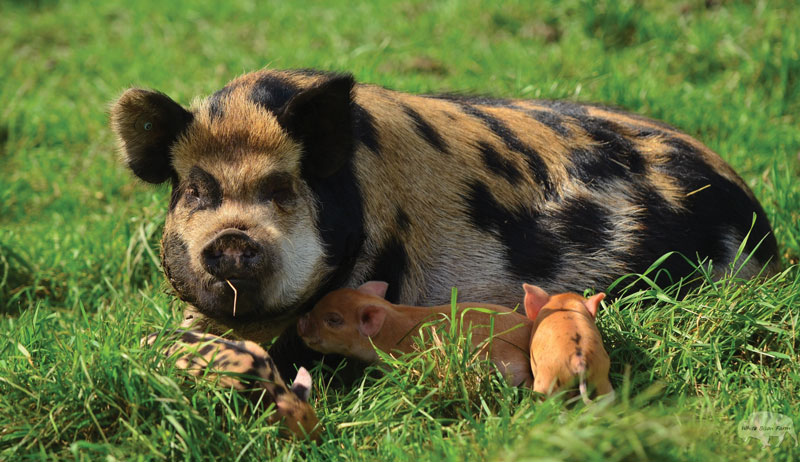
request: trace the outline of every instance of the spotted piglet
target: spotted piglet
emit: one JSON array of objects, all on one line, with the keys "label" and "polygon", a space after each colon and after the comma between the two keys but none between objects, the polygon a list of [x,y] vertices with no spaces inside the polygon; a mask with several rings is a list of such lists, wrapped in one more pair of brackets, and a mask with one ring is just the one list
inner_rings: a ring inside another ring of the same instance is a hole
[{"label": "spotted piglet", "polygon": [[[276,411],[267,421],[273,423],[280,420],[289,434],[298,437],[307,437],[318,441],[320,430],[316,414],[308,401],[312,382],[310,374],[303,366],[299,369],[291,387],[287,387],[270,356],[262,347],[251,341],[234,341],[210,334],[188,331],[178,332],[179,337],[161,352],[166,356],[180,355],[175,363],[176,368],[185,370],[194,376],[215,382],[223,388],[231,388],[241,393],[254,403],[266,407],[271,403],[275,404]],[[151,334],[142,340],[142,344],[153,345],[158,338],[158,334]]]},{"label": "spotted piglet", "polygon": [[602,292],[587,299],[575,293],[564,293],[551,296],[538,286],[523,284],[525,292],[524,307],[528,318],[534,321],[530,347],[530,362],[534,377],[534,391],[548,395],[567,388],[578,382],[580,394],[585,403],[590,403],[588,385],[595,389],[598,395],[613,393],[613,389],[609,381],[609,357],[603,346],[602,338],[595,324],[596,314],[601,300],[606,296]]}]

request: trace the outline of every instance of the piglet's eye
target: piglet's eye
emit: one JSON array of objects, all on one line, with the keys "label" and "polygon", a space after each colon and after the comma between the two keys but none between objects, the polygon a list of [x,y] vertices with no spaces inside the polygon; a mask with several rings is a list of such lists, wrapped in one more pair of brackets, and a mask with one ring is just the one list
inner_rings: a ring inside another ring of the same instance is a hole
[{"label": "piglet's eye", "polygon": [[328,313],[323,319],[323,320],[327,326],[335,328],[341,327],[344,323],[343,318],[339,314],[335,313]]}]

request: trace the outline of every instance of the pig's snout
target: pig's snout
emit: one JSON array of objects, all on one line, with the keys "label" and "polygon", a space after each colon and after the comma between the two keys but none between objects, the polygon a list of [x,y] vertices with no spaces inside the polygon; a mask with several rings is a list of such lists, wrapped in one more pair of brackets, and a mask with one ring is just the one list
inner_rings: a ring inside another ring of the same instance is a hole
[{"label": "pig's snout", "polygon": [[267,256],[264,247],[241,230],[229,228],[220,232],[205,246],[201,252],[202,265],[207,272],[221,280],[232,279],[253,279],[257,273],[265,269],[267,261]]},{"label": "pig's snout", "polygon": [[310,316],[307,314],[301,317],[300,317],[297,323],[297,332],[299,336],[305,338],[310,334],[311,328],[311,323]]},{"label": "pig's snout", "polygon": [[321,333],[318,329],[318,327],[310,314],[306,314],[297,320],[297,333],[305,344],[313,349],[317,349],[322,342]]}]

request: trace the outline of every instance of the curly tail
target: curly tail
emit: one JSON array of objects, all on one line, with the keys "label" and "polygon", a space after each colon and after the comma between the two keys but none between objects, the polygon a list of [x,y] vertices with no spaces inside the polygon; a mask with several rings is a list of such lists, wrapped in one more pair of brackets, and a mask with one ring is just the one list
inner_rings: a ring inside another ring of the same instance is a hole
[{"label": "curly tail", "polygon": [[591,404],[592,402],[588,395],[587,386],[585,379],[585,371],[581,371],[580,376],[579,389],[583,402],[587,405]]},{"label": "curly tail", "polygon": [[572,372],[578,375],[579,379],[579,389],[582,400],[587,405],[591,404],[592,400],[589,398],[586,380],[586,373],[587,367],[586,362],[583,356],[574,355],[572,359]]}]

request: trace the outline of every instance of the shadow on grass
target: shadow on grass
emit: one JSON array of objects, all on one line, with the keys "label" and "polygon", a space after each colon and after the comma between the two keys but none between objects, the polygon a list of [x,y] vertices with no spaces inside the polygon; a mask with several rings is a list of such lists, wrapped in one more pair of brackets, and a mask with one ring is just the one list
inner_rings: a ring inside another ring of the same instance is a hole
[{"label": "shadow on grass", "polygon": [[[707,261],[694,262],[682,255],[666,255],[657,261],[643,274],[627,275],[614,282],[608,291],[618,293],[609,310],[597,319],[611,358],[612,383],[619,384],[628,376],[633,390],[638,392],[653,384],[664,383],[666,396],[688,393],[700,396],[733,390],[740,381],[752,379],[767,368],[787,366],[795,355],[791,314],[785,310],[795,302],[780,295],[782,286],[797,284],[797,267],[792,267],[772,275],[774,268],[766,267],[755,278],[742,278],[739,273],[750,257],[741,252],[722,272]],[[694,270],[689,276],[663,288],[655,282],[660,263],[671,256],[678,256],[693,266]]]},{"label": "shadow on grass", "polygon": [[31,10],[36,11],[54,7],[59,3],[59,0],[5,0],[1,2],[0,1],[0,5],[4,4],[4,3],[13,5],[16,7],[25,7]]},{"label": "shadow on grass", "polygon": [[37,271],[24,255],[14,250],[7,244],[0,242],[0,314],[6,314],[15,315],[20,313],[22,305],[22,300],[27,300],[37,297],[37,292],[48,291],[36,277]]}]

